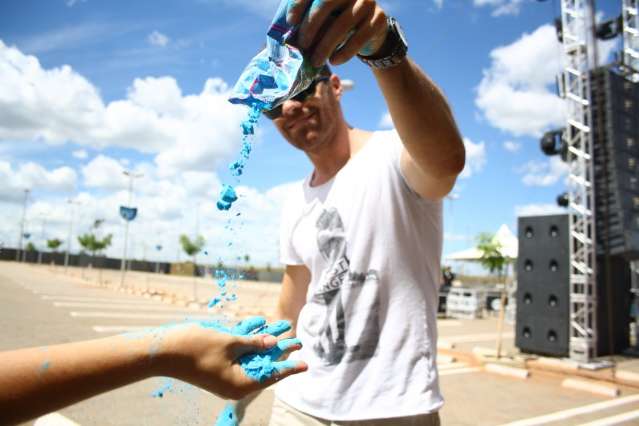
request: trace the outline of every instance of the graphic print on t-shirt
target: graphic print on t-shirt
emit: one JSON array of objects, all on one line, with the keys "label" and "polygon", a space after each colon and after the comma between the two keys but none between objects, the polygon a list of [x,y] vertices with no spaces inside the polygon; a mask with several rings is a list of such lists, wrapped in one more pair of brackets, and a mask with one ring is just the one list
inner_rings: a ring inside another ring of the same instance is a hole
[{"label": "graphic print on t-shirt", "polygon": [[347,246],[344,226],[341,218],[335,207],[322,212],[316,222],[318,248],[328,266],[322,275],[320,282],[310,302],[320,307],[319,312],[323,319],[316,323],[317,329],[311,333],[318,337],[313,346],[315,353],[328,365],[336,365],[343,361],[348,362],[373,358],[378,345],[380,332],[379,325],[379,299],[378,272],[372,269],[364,273],[349,271],[350,262],[346,252]]}]

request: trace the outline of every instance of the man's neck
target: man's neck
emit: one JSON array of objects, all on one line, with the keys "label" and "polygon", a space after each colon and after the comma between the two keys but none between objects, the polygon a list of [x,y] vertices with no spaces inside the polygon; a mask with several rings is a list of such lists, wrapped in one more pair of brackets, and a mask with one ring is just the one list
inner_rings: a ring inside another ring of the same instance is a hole
[{"label": "man's neck", "polygon": [[311,186],[317,186],[325,183],[335,176],[358,151],[365,143],[370,133],[354,128],[349,128],[346,125],[339,129],[335,138],[329,143],[325,145],[321,152],[313,153],[306,153],[314,166],[313,174],[310,183]]}]

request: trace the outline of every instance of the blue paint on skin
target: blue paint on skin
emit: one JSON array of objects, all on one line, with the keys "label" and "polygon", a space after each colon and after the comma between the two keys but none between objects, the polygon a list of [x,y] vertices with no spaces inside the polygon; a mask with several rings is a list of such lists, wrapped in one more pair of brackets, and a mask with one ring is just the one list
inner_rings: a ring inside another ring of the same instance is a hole
[{"label": "blue paint on skin", "polygon": [[237,416],[235,410],[235,405],[231,403],[228,403],[223,410],[219,415],[215,423],[215,426],[238,426]]},{"label": "blue paint on skin", "polygon": [[48,371],[51,366],[51,363],[48,361],[46,361],[42,363],[39,370],[40,374],[44,374]]}]

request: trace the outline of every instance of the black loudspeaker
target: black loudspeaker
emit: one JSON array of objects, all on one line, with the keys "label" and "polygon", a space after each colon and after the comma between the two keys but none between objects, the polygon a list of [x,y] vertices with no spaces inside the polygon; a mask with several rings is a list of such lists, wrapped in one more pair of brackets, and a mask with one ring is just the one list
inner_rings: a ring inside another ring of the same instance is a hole
[{"label": "black loudspeaker", "polygon": [[517,267],[517,278],[516,345],[523,352],[557,356],[567,356],[569,351],[569,269],[568,264],[569,254],[568,215],[556,215],[552,216],[520,217],[518,225],[519,239],[519,251]]},{"label": "black loudspeaker", "polygon": [[[563,357],[569,354],[570,313],[569,258],[569,215],[554,215],[550,216],[520,217],[518,225],[519,243],[519,252],[517,266],[517,294],[516,331],[515,344],[522,352]],[[630,289],[631,273],[629,261],[621,256],[607,256],[599,255],[597,259],[597,318],[595,326],[597,331],[597,356],[619,354],[629,347],[630,302],[631,298]]]},{"label": "black loudspeaker", "polygon": [[631,82],[612,70],[604,67],[591,72],[592,119],[595,183],[596,231],[597,237],[598,255],[620,255],[630,260],[639,258],[639,84]]}]

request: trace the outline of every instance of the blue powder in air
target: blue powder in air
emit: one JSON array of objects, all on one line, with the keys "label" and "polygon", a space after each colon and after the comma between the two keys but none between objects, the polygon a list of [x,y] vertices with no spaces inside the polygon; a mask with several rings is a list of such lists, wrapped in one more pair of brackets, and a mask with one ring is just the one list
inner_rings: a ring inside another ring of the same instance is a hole
[{"label": "blue powder in air", "polygon": [[[249,139],[255,134],[255,127],[258,123],[261,112],[264,107],[262,103],[256,102],[250,106],[247,118],[241,124],[242,134],[242,145],[239,159],[229,165],[230,172],[233,176],[238,177],[242,175],[252,150],[252,146]],[[224,211],[230,209],[233,203],[237,200],[237,196],[233,187],[229,185],[224,185],[217,203],[217,208]]]},{"label": "blue powder in air", "polygon": [[223,410],[219,415],[215,423],[215,426],[237,426],[238,424],[237,417],[234,404],[228,403]]}]

